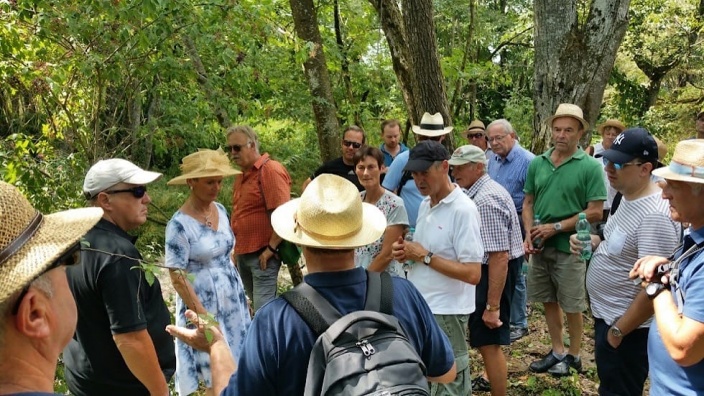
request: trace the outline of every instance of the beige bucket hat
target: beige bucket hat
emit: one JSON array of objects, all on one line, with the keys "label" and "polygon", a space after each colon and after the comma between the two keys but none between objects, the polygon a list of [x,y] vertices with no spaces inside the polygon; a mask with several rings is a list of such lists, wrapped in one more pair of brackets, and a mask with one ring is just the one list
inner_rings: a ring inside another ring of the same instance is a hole
[{"label": "beige bucket hat", "polygon": [[313,179],[299,199],[292,200],[278,207],[272,214],[271,220],[273,228],[279,236],[286,240],[298,245],[330,249],[349,249],[367,245],[379,239],[385,231],[387,225],[385,216],[375,205],[363,203],[356,187],[346,179],[332,174],[323,174]]},{"label": "beige bucket hat", "polygon": [[690,183],[704,183],[704,139],[692,139],[679,142],[676,146],[669,166],[653,170],[652,174],[666,179],[673,180],[682,181]]},{"label": "beige bucket hat", "polygon": [[99,208],[87,208],[75,209],[44,215],[34,209],[27,199],[14,186],[0,181],[0,303],[4,302],[11,296],[22,289],[40,275],[65,252],[78,243],[79,239],[99,221],[104,212]]},{"label": "beige bucket hat", "polygon": [[469,125],[466,130],[461,133],[462,136],[466,138],[469,133],[474,132],[479,132],[486,133],[485,126],[483,122],[479,120],[473,120]]},{"label": "beige bucket hat", "polygon": [[168,181],[166,185],[185,185],[187,180],[195,178],[221,176],[225,177],[243,173],[233,168],[226,153],[220,147],[218,150],[202,149],[183,158],[181,168],[182,174]]},{"label": "beige bucket hat", "polygon": [[546,120],[547,125],[551,127],[554,119],[564,117],[571,117],[578,120],[582,125],[585,131],[589,129],[589,124],[583,117],[583,113],[582,109],[578,106],[573,104],[565,103],[560,103],[554,115],[550,117]]}]

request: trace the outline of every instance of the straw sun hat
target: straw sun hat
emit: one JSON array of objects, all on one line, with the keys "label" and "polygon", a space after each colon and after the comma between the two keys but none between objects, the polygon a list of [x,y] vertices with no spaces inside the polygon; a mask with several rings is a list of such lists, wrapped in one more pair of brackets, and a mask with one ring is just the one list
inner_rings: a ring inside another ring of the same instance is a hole
[{"label": "straw sun hat", "polygon": [[300,198],[292,200],[278,207],[272,214],[271,220],[273,228],[280,237],[298,245],[330,249],[349,249],[369,244],[379,239],[386,229],[386,219],[383,213],[374,205],[362,202],[357,188],[348,180],[332,174],[321,174],[312,181]]},{"label": "straw sun hat", "polygon": [[552,122],[557,118],[566,117],[570,117],[575,119],[579,121],[582,125],[585,131],[589,129],[589,124],[583,117],[583,113],[582,109],[578,106],[573,104],[565,103],[560,103],[554,115],[545,120],[548,126],[552,126]]},{"label": "straw sun hat", "polygon": [[34,209],[25,197],[14,186],[0,181],[0,303],[4,303],[9,297],[20,290],[37,277],[66,251],[77,243],[81,237],[97,223],[104,213],[101,208],[86,208],[69,210],[47,215],[43,215]]},{"label": "straw sun hat", "polygon": [[232,168],[228,156],[220,147],[218,150],[202,149],[183,158],[181,168],[182,174],[168,181],[166,185],[185,185],[188,178],[189,179],[207,177],[221,176],[225,177],[243,173],[240,171]]},{"label": "straw sun hat", "polygon": [[469,125],[466,130],[461,133],[462,136],[466,138],[468,134],[474,131],[485,133],[485,126],[483,122],[479,120],[473,120]]},{"label": "straw sun hat", "polygon": [[674,180],[692,183],[704,183],[704,139],[692,139],[679,142],[676,146],[669,166],[653,170],[651,174],[670,180]]},{"label": "straw sun hat", "polygon": [[425,112],[422,117],[420,125],[413,125],[412,128],[413,132],[420,135],[431,137],[435,137],[447,134],[453,130],[452,126],[444,127],[444,120],[442,116],[439,112],[432,115],[427,112]]}]

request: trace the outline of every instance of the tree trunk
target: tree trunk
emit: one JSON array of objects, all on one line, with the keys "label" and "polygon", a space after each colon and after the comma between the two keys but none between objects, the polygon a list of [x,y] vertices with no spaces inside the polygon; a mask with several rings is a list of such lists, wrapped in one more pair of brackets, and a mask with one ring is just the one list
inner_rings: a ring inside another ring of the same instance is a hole
[{"label": "tree trunk", "polygon": [[[535,153],[543,152],[551,143],[551,133],[544,121],[553,114],[559,103],[574,103],[584,110],[584,117],[592,126],[597,119],[608,79],[614,64],[616,54],[627,29],[629,0],[592,0],[586,22],[579,21],[578,16],[579,1],[575,0],[534,0],[535,39],[534,126],[534,135],[531,148]],[[590,134],[586,133],[582,140],[583,145],[590,140]]]},{"label": "tree trunk", "polygon": [[[413,84],[411,67],[412,68],[409,51],[407,44],[406,32],[400,8],[395,0],[369,0],[372,5],[376,10],[389,47],[392,60],[392,64],[407,111],[410,123],[417,124],[420,120],[419,114],[423,114],[418,108],[417,100],[419,96],[415,93]],[[405,134],[403,140],[407,142],[407,134]]]},{"label": "tree trunk", "polygon": [[330,80],[323,48],[322,39],[319,30],[316,10],[312,0],[289,0],[297,36],[309,45],[308,57],[304,63],[305,74],[312,97],[312,103],[320,149],[321,159],[326,161],[339,157],[340,137],[340,131]]},{"label": "tree trunk", "polygon": [[[407,28],[407,40],[410,57],[411,71],[411,80],[417,103],[415,114],[411,114],[411,119],[420,120],[423,112],[435,113],[441,112],[446,126],[452,125],[446,93],[445,83],[440,65],[433,16],[433,0],[403,0],[403,18],[404,24]],[[454,147],[451,133],[443,142],[450,150]]]}]

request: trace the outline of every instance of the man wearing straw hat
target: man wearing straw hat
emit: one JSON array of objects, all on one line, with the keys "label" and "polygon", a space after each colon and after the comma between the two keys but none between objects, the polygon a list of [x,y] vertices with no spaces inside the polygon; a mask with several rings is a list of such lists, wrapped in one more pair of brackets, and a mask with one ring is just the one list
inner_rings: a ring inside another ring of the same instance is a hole
[{"label": "man wearing straw hat", "polygon": [[171,321],[168,309],[163,299],[158,278],[150,284],[140,268],[142,257],[134,245],[135,239],[126,232],[135,230],[147,220],[148,205],[151,201],[145,186],[161,177],[160,173],[146,171],[124,159],[100,160],[88,170],[83,187],[84,195],[91,205],[103,209],[103,217],[84,237],[90,246],[81,257],[81,265],[67,270],[68,281],[80,314],[74,337],[64,351],[65,378],[72,395],[165,395],[169,392],[167,384],[175,370],[175,357],[173,340],[162,331]]},{"label": "man wearing straw hat", "polygon": [[469,315],[475,311],[475,286],[479,283],[484,252],[480,229],[480,215],[474,202],[456,185],[450,182],[448,175],[450,154],[443,145],[434,141],[423,141],[410,150],[410,158],[404,170],[412,171],[414,181],[425,198],[420,206],[416,229],[412,242],[401,239],[393,244],[393,255],[396,260],[410,267],[407,276],[425,298],[438,323],[448,337],[453,348],[458,375],[451,384],[433,384],[433,395],[465,395],[471,393],[471,385],[469,369],[469,358],[466,340]]},{"label": "man wearing straw hat", "polygon": [[[299,199],[295,199],[279,207],[272,215],[272,225],[281,237],[302,247],[309,273],[304,280],[343,314],[364,309],[368,276],[363,268],[354,268],[354,248],[371,243],[382,235],[386,227],[385,217],[374,205],[361,202],[355,185],[338,176],[323,174],[314,179]],[[255,317],[247,334],[235,375],[230,376],[234,370],[234,364],[218,329],[211,328],[213,336],[211,343],[205,339],[202,326],[198,329],[169,326],[166,331],[194,346],[208,350],[211,356],[214,388],[217,395],[229,378],[229,384],[223,395],[303,395],[309,356],[317,337],[289,303],[284,298],[277,298],[262,308]],[[416,350],[426,366],[428,379],[437,382],[450,382],[456,374],[451,347],[435,321],[423,298],[410,282],[399,277],[393,277],[393,311],[407,335],[410,343]],[[188,315],[198,321],[190,310]]]},{"label": "man wearing straw hat", "polygon": [[77,310],[66,280],[65,266],[76,264],[80,248],[79,239],[103,216],[99,208],[84,208],[43,215],[34,209],[24,196],[14,186],[0,181],[0,314],[3,319],[0,325],[0,394],[53,395],[55,370],[59,355],[74,333],[77,316]]},{"label": "man wearing straw hat", "polygon": [[[388,190],[394,192],[402,198],[407,211],[410,227],[415,229],[418,213],[418,209],[423,198],[416,186],[410,172],[406,172],[404,169],[409,159],[410,150],[398,154],[389,168],[381,185]],[[420,125],[413,125],[412,129],[416,136],[417,141],[433,140],[438,142],[442,142],[447,134],[453,130],[453,126],[445,126],[443,118],[439,112],[432,115],[426,112],[422,117]]]},{"label": "man wearing straw hat", "polygon": [[[548,118],[547,123],[551,128],[554,147],[533,159],[529,166],[524,189],[525,194],[522,216],[527,233],[524,243],[526,254],[531,256],[527,280],[527,294],[530,301],[543,303],[552,349],[541,359],[533,362],[529,367],[532,372],[549,372],[554,375],[568,375],[571,368],[581,372],[582,363],[579,356],[583,329],[582,312],[587,309],[585,285],[586,262],[570,252],[569,236],[574,232],[579,213],[584,211],[590,223],[600,221],[603,214],[603,202],[606,196],[602,164],[585,153],[579,146],[579,140],[588,128],[588,123],[584,120],[581,108],[573,104],[564,103],[559,105],[554,116]],[[566,314],[570,341],[569,350],[565,351],[562,335],[562,311]],[[541,220],[541,225],[533,227],[534,216]],[[534,240],[540,241],[538,246],[533,245]]]},{"label": "man wearing straw hat", "polygon": [[282,239],[273,231],[270,218],[271,212],[279,206],[290,200],[291,178],[282,164],[270,158],[268,153],[260,154],[258,135],[249,125],[231,126],[227,131],[228,148],[231,158],[240,168],[243,174],[236,178],[233,188],[233,208],[231,218],[231,226],[236,238],[235,250],[236,262],[247,294],[255,311],[276,296],[278,274],[281,264],[278,254],[278,249]]},{"label": "man wearing straw hat", "polygon": [[650,370],[650,394],[655,395],[665,395],[704,394],[704,207],[702,203],[704,195],[704,139],[683,140],[677,144],[669,166],[653,170],[654,175],[664,177],[667,183],[661,196],[669,201],[672,214],[677,214],[679,220],[691,223],[691,233],[683,238],[683,244],[668,258],[653,256],[644,257],[636,262],[631,272],[631,277],[644,279],[645,292],[652,302],[655,318],[651,325],[648,337],[648,358]]},{"label": "man wearing straw hat", "polygon": [[485,126],[483,122],[479,120],[473,120],[468,127],[463,133],[462,131],[462,136],[472,145],[476,146],[482,149],[488,159],[491,153],[491,149],[490,148]]}]

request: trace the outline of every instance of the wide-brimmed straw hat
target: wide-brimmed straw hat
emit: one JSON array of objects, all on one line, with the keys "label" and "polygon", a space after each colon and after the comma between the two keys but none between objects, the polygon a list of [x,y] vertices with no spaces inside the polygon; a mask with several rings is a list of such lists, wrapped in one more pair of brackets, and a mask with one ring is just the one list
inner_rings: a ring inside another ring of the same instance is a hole
[{"label": "wide-brimmed straw hat", "polygon": [[0,181],[0,303],[4,303],[8,298],[29,284],[65,252],[77,243],[81,237],[99,221],[103,214],[101,208],[86,208],[69,210],[47,215],[43,215],[32,207],[28,200],[14,186]]},{"label": "wide-brimmed straw hat", "polygon": [[385,216],[375,205],[363,203],[356,187],[349,181],[333,174],[320,174],[307,187],[300,198],[292,200],[280,206],[272,213],[271,220],[274,231],[284,239],[298,245],[330,249],[350,249],[367,245],[379,239],[385,231],[387,225]]},{"label": "wide-brimmed straw hat", "polygon": [[599,133],[603,134],[604,129],[608,127],[612,127],[618,130],[618,133],[620,133],[626,129],[626,127],[623,123],[616,119],[607,119],[604,123],[600,124],[597,128]]},{"label": "wide-brimmed straw hat", "polygon": [[548,126],[552,126],[554,119],[564,117],[570,117],[575,119],[579,121],[582,125],[585,131],[589,129],[589,124],[583,117],[583,113],[582,109],[578,106],[573,104],[565,103],[559,104],[555,114],[547,119],[546,122]]},{"label": "wide-brimmed straw hat", "polygon": [[441,136],[447,134],[453,130],[452,126],[445,127],[444,121],[442,116],[439,112],[432,115],[427,112],[426,111],[422,117],[420,125],[413,125],[412,128],[413,132],[420,135],[431,137]]},{"label": "wide-brimmed straw hat", "polygon": [[461,133],[462,136],[466,138],[466,136],[470,133],[475,131],[479,132],[486,133],[485,128],[485,126],[483,122],[479,120],[473,120],[469,125],[467,129]]},{"label": "wide-brimmed straw hat", "polygon": [[704,139],[683,140],[676,145],[670,164],[666,167],[659,168],[653,171],[652,174],[667,179],[687,182],[692,183],[704,183]]},{"label": "wide-brimmed straw hat", "polygon": [[207,177],[221,176],[225,177],[243,173],[233,168],[226,153],[220,147],[218,150],[202,149],[183,158],[181,168],[182,174],[168,181],[166,185],[185,185],[188,178],[189,179]]}]

